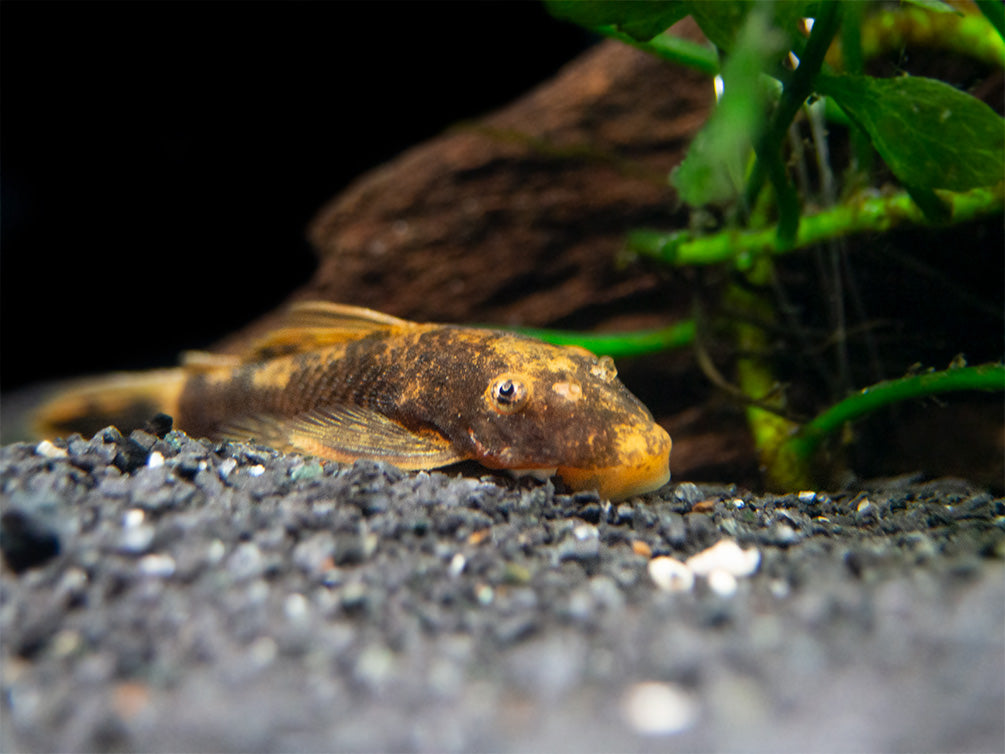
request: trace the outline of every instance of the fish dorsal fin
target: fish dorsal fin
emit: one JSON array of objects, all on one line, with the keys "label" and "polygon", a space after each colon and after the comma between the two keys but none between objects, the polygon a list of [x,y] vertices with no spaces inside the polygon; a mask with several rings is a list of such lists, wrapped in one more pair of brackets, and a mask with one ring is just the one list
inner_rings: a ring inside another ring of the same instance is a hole
[{"label": "fish dorsal fin", "polygon": [[181,365],[188,370],[196,372],[204,372],[213,370],[234,368],[240,365],[241,358],[232,354],[218,353],[196,350],[188,350],[181,353]]},{"label": "fish dorsal fin", "polygon": [[382,460],[407,470],[436,468],[467,459],[456,451],[448,440],[435,431],[415,432],[389,418],[370,409],[352,406],[337,406],[287,417],[259,415],[238,418],[221,428],[219,434],[226,439],[239,440],[253,439],[279,449],[287,449],[347,463],[360,459]]},{"label": "fish dorsal fin", "polygon": [[342,330],[358,330],[366,334],[376,330],[406,328],[413,327],[415,323],[367,308],[322,301],[306,301],[293,304],[286,315],[286,327],[303,327],[332,328]]},{"label": "fish dorsal fin", "polygon": [[320,301],[295,303],[287,313],[284,325],[268,333],[254,344],[244,357],[244,361],[256,361],[353,341],[378,333],[398,332],[418,327],[415,323],[365,308]]}]

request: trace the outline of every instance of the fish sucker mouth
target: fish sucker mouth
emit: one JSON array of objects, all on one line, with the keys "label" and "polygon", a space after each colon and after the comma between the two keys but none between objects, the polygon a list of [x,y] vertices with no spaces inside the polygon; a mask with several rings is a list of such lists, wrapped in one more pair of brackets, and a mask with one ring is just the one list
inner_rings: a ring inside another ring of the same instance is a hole
[{"label": "fish sucker mouth", "polygon": [[643,431],[626,431],[619,439],[612,454],[606,456],[614,462],[585,466],[556,464],[550,467],[537,467],[531,464],[519,465],[503,454],[488,454],[470,429],[469,436],[479,452],[475,457],[478,462],[491,469],[508,471],[515,476],[532,476],[543,479],[555,474],[573,491],[596,490],[602,498],[618,501],[658,489],[670,481],[669,459],[672,443],[669,433],[659,425],[653,425]]},{"label": "fish sucker mouth", "polygon": [[656,490],[666,484],[670,479],[669,459],[672,443],[670,436],[662,427],[657,425],[645,436],[647,452],[635,452],[628,454],[616,463],[606,466],[585,467],[559,466],[556,473],[568,487],[576,491],[596,489],[602,498],[617,501]]}]

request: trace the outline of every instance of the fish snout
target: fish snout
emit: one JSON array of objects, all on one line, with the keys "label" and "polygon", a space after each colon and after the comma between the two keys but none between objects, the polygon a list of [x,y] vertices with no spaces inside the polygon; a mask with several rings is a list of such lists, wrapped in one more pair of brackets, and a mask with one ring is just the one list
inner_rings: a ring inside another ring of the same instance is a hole
[{"label": "fish snout", "polygon": [[646,426],[628,425],[619,428],[614,437],[611,453],[595,466],[573,467],[558,467],[558,476],[573,490],[596,489],[602,497],[615,501],[655,490],[667,483],[670,478],[669,459],[672,443],[670,436],[664,428],[650,420]]}]

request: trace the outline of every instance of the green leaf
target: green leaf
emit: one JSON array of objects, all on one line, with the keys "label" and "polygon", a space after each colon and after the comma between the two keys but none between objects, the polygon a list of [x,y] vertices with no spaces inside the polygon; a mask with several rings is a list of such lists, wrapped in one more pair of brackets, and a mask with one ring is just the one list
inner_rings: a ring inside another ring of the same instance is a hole
[{"label": "green leaf", "polygon": [[736,47],[739,35],[744,27],[752,9],[757,8],[759,13],[767,14],[769,18],[768,26],[785,34],[787,40],[792,40],[800,34],[798,24],[801,18],[814,15],[814,9],[818,3],[814,0],[793,1],[766,3],[761,0],[693,0],[687,3],[691,14],[709,40],[721,49],[731,51]]},{"label": "green leaf", "polygon": [[934,13],[949,13],[957,15],[964,15],[961,11],[948,4],[942,0],[904,0],[904,2],[917,6]]},{"label": "green leaf", "polygon": [[905,185],[920,189],[947,189],[959,191],[996,184],[1003,179],[1005,160],[1005,121],[983,102],[943,82],[927,78],[906,76],[890,79],[846,75],[838,76],[819,74],[816,85],[817,91],[835,99],[846,113],[870,136],[874,146],[893,172]]},{"label": "green leaf", "polygon": [[597,30],[604,27],[613,27],[640,42],[645,42],[660,34],[690,13],[689,3],[682,0],[546,0],[545,4],[550,13],[557,18],[573,22],[592,30]]},{"label": "green leaf", "polygon": [[733,53],[727,60],[722,72],[724,93],[714,112],[693,141],[684,160],[671,174],[670,181],[685,202],[691,206],[724,205],[735,200],[742,190],[745,180],[746,166],[751,154],[751,145],[764,127],[767,94],[758,77],[766,60],[779,52],[782,42],[781,36],[770,29],[765,14],[755,13],[750,15]]}]

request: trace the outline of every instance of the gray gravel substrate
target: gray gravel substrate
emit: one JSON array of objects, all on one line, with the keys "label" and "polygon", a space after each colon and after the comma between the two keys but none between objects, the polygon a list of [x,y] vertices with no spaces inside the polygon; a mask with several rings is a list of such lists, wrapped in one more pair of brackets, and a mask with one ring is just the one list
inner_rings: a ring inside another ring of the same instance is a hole
[{"label": "gray gravel substrate", "polygon": [[[552,485],[436,473],[406,473],[373,462],[347,467],[240,444],[214,444],[171,431],[163,440],[139,431],[126,439],[110,428],[92,438],[0,448],[3,569],[0,584],[3,689],[0,747],[5,751],[155,750],[160,751],[698,751],[1005,751],[1005,501],[957,480],[892,480],[828,495],[757,496],[732,488],[681,484],[614,506],[589,494],[558,494]],[[686,559],[725,538],[760,553],[757,572],[719,583],[700,576],[689,591],[657,587],[649,571],[652,556]]]}]

